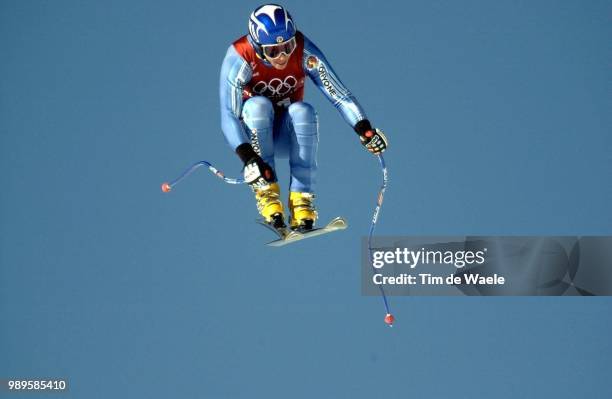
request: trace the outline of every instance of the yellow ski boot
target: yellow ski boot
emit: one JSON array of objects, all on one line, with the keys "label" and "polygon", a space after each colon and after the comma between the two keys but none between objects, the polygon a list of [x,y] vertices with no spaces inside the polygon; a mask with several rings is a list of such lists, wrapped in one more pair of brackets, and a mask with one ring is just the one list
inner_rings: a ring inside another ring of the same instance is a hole
[{"label": "yellow ski boot", "polygon": [[280,188],[278,183],[272,183],[262,188],[258,188],[254,189],[257,202],[257,207],[260,214],[262,215],[266,222],[275,228],[282,228],[286,227],[283,214],[283,206],[280,197]]},{"label": "yellow ski boot", "polygon": [[302,192],[295,192],[291,191],[289,198],[289,207],[291,214],[290,225],[292,229],[307,230],[312,230],[318,215],[314,205],[314,194]]}]

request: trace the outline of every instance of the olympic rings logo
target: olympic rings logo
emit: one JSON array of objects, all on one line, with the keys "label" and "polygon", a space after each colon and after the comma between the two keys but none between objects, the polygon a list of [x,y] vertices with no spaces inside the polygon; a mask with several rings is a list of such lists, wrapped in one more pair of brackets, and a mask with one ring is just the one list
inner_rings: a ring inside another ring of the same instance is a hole
[{"label": "olympic rings logo", "polygon": [[298,81],[294,76],[290,75],[283,80],[279,78],[273,78],[268,82],[260,81],[256,83],[253,87],[253,91],[259,95],[270,96],[283,96],[287,94],[297,87]]}]

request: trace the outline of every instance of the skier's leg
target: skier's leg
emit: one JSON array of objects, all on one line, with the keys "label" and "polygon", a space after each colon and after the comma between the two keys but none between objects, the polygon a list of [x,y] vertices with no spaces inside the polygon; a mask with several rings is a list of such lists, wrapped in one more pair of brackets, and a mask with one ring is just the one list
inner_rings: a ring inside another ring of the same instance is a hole
[{"label": "skier's leg", "polygon": [[292,216],[291,221],[292,227],[312,228],[318,216],[313,203],[317,169],[318,129],[318,118],[316,112],[312,106],[303,102],[296,102],[289,106],[287,113],[290,124],[290,172],[291,176],[289,204]]},{"label": "skier's leg", "polygon": [[312,106],[303,102],[297,102],[290,105],[287,111],[290,123],[290,157],[291,179],[290,189],[294,191],[314,193],[314,187],[316,182],[318,138],[318,118],[316,112]]},{"label": "skier's leg", "polygon": [[[274,143],[273,136],[274,110],[271,101],[265,97],[261,96],[257,96],[249,99],[243,104],[242,118],[246,128],[250,135],[252,145],[254,149],[263,159],[267,163],[274,169]],[[275,182],[265,187],[254,189],[256,198],[258,211],[268,223],[272,224],[276,227],[284,227],[283,207],[280,198],[280,186]]]},{"label": "skier's leg", "polygon": [[261,96],[256,96],[244,101],[242,113],[242,118],[248,134],[250,135],[251,143],[255,151],[274,169],[274,145],[273,136],[274,110],[272,102],[268,98]]},{"label": "skier's leg", "polygon": [[274,151],[276,159],[289,159],[289,157],[291,146],[291,140],[290,136],[293,134],[290,120],[286,109],[281,109],[276,111],[274,125]]}]

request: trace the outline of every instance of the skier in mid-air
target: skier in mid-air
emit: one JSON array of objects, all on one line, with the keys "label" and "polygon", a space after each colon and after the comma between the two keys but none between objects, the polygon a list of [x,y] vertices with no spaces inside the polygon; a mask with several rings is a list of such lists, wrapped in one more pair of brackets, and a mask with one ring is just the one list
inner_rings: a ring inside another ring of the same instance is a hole
[{"label": "skier in mid-air", "polygon": [[387,139],[381,131],[372,127],[363,110],[349,90],[342,83],[323,54],[307,37],[297,30],[293,18],[281,5],[265,4],[253,11],[249,19],[249,33],[235,41],[228,49],[222,65],[220,79],[220,96],[222,129],[228,143],[244,163],[244,178],[254,191],[259,212],[268,224],[276,228],[285,228],[284,211],[275,171],[275,157],[288,157],[290,168],[290,192],[289,196],[290,228],[302,231],[312,230],[318,216],[313,202],[317,169],[318,121],[316,112],[310,104],[303,102],[305,78],[306,74],[340,112],[345,120],[359,136],[361,142],[371,153],[378,154],[387,148]]}]

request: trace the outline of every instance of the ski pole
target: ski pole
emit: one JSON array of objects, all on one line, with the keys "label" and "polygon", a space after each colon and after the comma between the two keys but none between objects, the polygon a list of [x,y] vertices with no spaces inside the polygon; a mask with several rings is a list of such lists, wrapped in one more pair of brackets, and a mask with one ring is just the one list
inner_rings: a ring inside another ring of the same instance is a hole
[{"label": "ski pole", "polygon": [[[387,188],[388,178],[387,168],[382,154],[378,154],[377,157],[379,161],[382,172],[383,178],[381,187],[380,187],[377,199],[377,203],[374,211],[368,237],[368,245],[370,265],[372,268],[372,272],[375,273],[373,262],[372,237],[376,226],[383,201],[386,188]],[[384,319],[385,323],[392,327],[395,319],[390,310],[389,304],[384,290],[382,285],[378,285],[383,301],[385,307],[386,315]]]},{"label": "ski pole", "polygon": [[195,163],[187,169],[179,176],[171,182],[164,182],[161,186],[162,191],[166,193],[171,191],[173,187],[187,177],[197,169],[203,166],[207,166],[210,171],[225,182],[229,184],[243,184],[245,179],[239,178],[231,178],[225,177],[224,173],[217,169],[210,163],[207,161],[203,160]]}]

